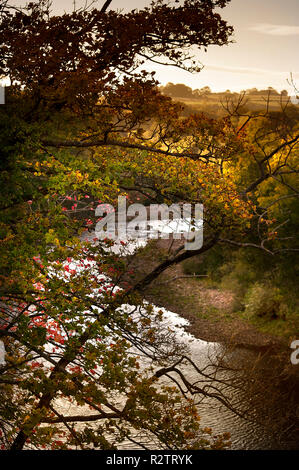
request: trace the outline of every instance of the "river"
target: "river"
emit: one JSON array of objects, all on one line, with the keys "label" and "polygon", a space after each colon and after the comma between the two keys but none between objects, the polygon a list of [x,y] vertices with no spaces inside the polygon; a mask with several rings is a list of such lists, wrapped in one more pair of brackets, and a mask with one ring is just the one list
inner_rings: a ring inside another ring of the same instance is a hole
[{"label": "river", "polygon": [[[231,449],[247,450],[266,449],[299,449],[299,430],[295,428],[296,414],[293,409],[295,401],[291,401],[287,394],[278,395],[279,400],[271,400],[274,389],[266,383],[266,387],[260,389],[262,382],[257,381],[251,389],[241,388],[236,390],[228,388],[227,395],[234,403],[239,403],[240,410],[245,409],[252,399],[252,394],[260,397],[255,403],[255,421],[249,421],[237,415],[232,411],[228,409],[215,398],[204,398],[198,405],[199,413],[201,417],[201,426],[212,428],[214,434],[231,433]],[[188,321],[174,312],[162,308],[164,326],[174,331],[177,341],[182,343],[188,348],[190,357],[199,369],[205,370],[209,367],[215,367],[219,361],[225,360],[229,367],[219,370],[215,376],[225,381],[233,381],[235,372],[228,369],[235,366],[255,364],[257,353],[250,350],[236,348],[228,352],[225,346],[219,343],[207,342],[193,336],[184,329],[188,325]],[[55,405],[62,412],[68,414],[83,413],[77,407],[71,406],[63,400],[57,399]],[[267,357],[266,361],[258,362],[259,371],[266,371],[271,374],[272,367],[271,360]],[[194,381],[199,378],[193,367],[185,366],[184,372],[190,381]],[[121,446],[125,449],[138,449],[131,442],[127,441]],[[0,362],[3,361],[4,347],[0,341]],[[94,239],[94,233],[87,233],[84,240]],[[134,251],[135,246],[131,245],[130,252]],[[154,307],[154,312],[162,309]],[[154,442],[148,446],[155,448]],[[140,365],[146,367],[146,358],[144,363]],[[297,411],[297,425],[299,414]],[[217,385],[212,382],[211,386]]]},{"label": "river", "polygon": [[[254,408],[255,420],[249,421],[237,415],[223,405],[215,398],[204,398],[198,406],[202,427],[211,427],[214,434],[231,433],[231,449],[249,450],[266,449],[299,449],[299,428],[296,429],[296,414],[298,423],[299,413],[294,411],[295,401],[291,400],[287,389],[275,397],[277,386],[270,374],[276,369],[267,356],[264,360],[256,360],[260,357],[257,352],[242,348],[238,348],[228,351],[224,345],[199,339],[186,332],[185,328],[189,322],[175,313],[162,308],[165,325],[170,327],[175,333],[177,340],[188,346],[191,359],[200,369],[204,370],[219,361],[228,363],[229,367],[246,368],[250,369],[250,365],[255,364],[256,372],[252,376],[253,388],[246,389],[249,382],[244,382],[245,387],[238,390],[228,389],[227,393],[232,402],[240,404],[240,410],[251,406],[252,395],[255,396]],[[234,379],[234,372],[229,370],[221,370],[220,374],[221,380],[229,381]],[[146,242],[141,239],[129,244],[127,251],[131,254],[137,246],[143,246]],[[192,367],[183,370],[191,381],[197,379],[197,374]],[[89,233],[84,236],[84,240],[94,240],[95,233]],[[127,442],[123,448],[135,448],[131,443]],[[270,376],[264,383],[261,379],[264,374]],[[117,242],[113,250],[118,252]],[[162,309],[154,306],[157,311]],[[285,388],[290,387],[286,382]],[[256,374],[258,379],[254,381]]]}]

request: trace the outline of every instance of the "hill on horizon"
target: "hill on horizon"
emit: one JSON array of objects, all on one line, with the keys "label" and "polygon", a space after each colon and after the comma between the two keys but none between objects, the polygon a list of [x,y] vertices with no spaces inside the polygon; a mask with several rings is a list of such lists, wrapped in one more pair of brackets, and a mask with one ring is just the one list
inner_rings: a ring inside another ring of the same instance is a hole
[{"label": "hill on horizon", "polygon": [[241,107],[242,111],[249,111],[253,112],[265,110],[274,111],[280,111],[284,109],[286,105],[294,106],[298,107],[299,99],[295,96],[290,96],[286,90],[278,91],[271,87],[265,89],[259,90],[255,88],[244,90],[239,93],[228,90],[224,92],[212,92],[210,88],[206,86],[200,89],[193,89],[184,84],[174,84],[170,82],[167,85],[159,87],[161,92],[184,105],[184,114],[188,114],[198,112],[205,112],[219,117],[227,112],[227,108],[239,104]]}]

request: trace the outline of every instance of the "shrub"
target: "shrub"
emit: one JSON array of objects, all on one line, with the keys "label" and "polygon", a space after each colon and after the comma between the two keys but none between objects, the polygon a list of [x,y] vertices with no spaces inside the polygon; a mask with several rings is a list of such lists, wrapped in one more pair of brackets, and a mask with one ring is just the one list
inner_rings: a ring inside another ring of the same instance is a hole
[{"label": "shrub", "polygon": [[183,262],[182,266],[184,274],[189,275],[191,275],[196,274],[196,275],[205,273],[206,271],[205,266],[201,258],[199,257],[194,257]]},{"label": "shrub", "polygon": [[276,287],[269,283],[258,283],[258,282],[248,289],[245,298],[245,313],[251,317],[254,316],[263,317],[269,319],[274,319],[278,318],[285,319],[287,312],[287,306],[283,302],[283,296],[280,289]]}]

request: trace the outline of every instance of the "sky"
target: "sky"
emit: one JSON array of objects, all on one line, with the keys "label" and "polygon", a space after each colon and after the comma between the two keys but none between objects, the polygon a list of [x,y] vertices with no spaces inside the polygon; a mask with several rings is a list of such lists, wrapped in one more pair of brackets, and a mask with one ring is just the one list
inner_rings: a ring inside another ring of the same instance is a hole
[{"label": "sky", "polygon": [[[145,68],[156,70],[156,77],[163,86],[168,82],[177,83],[183,83],[194,89],[208,86],[215,92],[228,90],[239,91],[251,88],[265,89],[271,86],[279,91],[286,89],[291,95],[295,93],[293,87],[289,84],[291,73],[299,89],[299,59],[298,55],[299,43],[299,0],[231,0],[230,4],[220,11],[222,17],[234,27],[234,43],[226,46],[210,46],[207,52],[201,51],[194,51],[194,55],[205,66],[200,73],[191,74],[174,67],[167,67],[151,64]],[[150,4],[150,0],[113,0],[110,6],[113,10],[120,9],[127,11],[135,8],[139,9]],[[61,13],[65,11],[72,11],[74,0],[53,0],[53,13]],[[99,8],[103,5],[104,0],[98,0],[94,5]],[[76,0],[77,7],[84,4],[84,0]],[[16,4],[26,3],[19,0]]]}]

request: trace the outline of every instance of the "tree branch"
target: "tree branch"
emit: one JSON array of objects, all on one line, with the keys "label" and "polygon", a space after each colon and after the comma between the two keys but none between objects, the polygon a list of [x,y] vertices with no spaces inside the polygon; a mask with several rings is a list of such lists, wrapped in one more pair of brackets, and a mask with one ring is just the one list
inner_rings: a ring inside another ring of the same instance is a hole
[{"label": "tree branch", "polygon": [[120,417],[120,415],[116,413],[104,413],[103,411],[103,414],[81,415],[66,416],[62,416],[55,418],[45,418],[40,421],[43,423],[47,423],[51,424],[58,423],[62,423],[67,422],[65,423],[76,422],[86,422],[97,421],[103,419],[121,418]]},{"label": "tree branch", "polygon": [[189,250],[182,253],[176,256],[171,257],[161,263],[147,275],[142,279],[135,284],[131,289],[127,291],[127,295],[128,294],[134,291],[142,291],[155,279],[163,272],[171,266],[179,263],[182,261],[197,255],[201,254],[210,249],[216,244],[218,240],[217,234],[211,241],[197,250]]},{"label": "tree branch", "polygon": [[100,11],[102,13],[106,12],[106,11],[112,2],[112,0],[107,0],[102,7]]},{"label": "tree branch", "polygon": [[43,140],[42,144],[49,147],[61,148],[66,147],[84,148],[106,146],[118,146],[123,148],[127,148],[134,149],[156,153],[178,158],[187,157],[196,160],[203,158],[203,159],[208,160],[213,156],[211,153],[203,155],[196,153],[189,153],[171,152],[158,148],[153,147],[145,146],[135,143],[124,142],[120,141],[108,140],[101,140],[88,142],[84,141],[53,141]]}]

